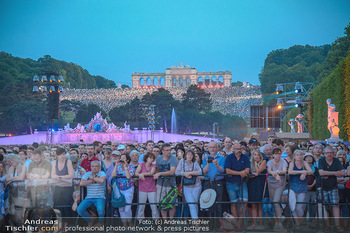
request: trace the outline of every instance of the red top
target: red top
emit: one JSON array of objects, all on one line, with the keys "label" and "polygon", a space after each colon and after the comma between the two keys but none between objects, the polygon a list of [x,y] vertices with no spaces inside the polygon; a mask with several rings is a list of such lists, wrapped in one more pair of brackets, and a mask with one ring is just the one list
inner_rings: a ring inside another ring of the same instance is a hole
[{"label": "red top", "polygon": [[80,166],[84,168],[86,172],[92,171],[91,170],[91,162],[94,161],[99,161],[97,157],[93,156],[91,159],[91,160],[88,158],[83,159],[81,162]]}]

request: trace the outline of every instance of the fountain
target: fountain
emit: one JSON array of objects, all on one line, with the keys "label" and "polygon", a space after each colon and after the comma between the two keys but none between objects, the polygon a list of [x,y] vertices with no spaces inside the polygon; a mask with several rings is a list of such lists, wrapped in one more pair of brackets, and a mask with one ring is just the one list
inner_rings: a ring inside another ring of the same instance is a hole
[{"label": "fountain", "polygon": [[176,134],[177,132],[176,116],[174,108],[172,109],[171,124],[171,132],[172,134]]}]

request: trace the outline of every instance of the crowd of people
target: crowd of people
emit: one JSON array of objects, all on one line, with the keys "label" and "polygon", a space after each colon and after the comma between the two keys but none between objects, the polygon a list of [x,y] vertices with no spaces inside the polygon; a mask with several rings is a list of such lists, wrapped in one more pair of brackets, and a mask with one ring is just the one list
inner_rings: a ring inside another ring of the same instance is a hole
[{"label": "crowd of people", "polygon": [[[218,111],[223,114],[236,115],[246,118],[250,116],[250,105],[261,105],[261,97],[260,86],[238,87],[234,86],[232,87],[220,87],[204,88],[204,91],[211,94],[211,100],[213,104],[213,111]],[[126,88],[124,89],[118,88],[112,89],[65,89],[60,96],[61,100],[79,101],[85,104],[93,103],[99,105],[104,111],[109,112],[112,108],[124,105],[130,102],[137,97],[140,99],[148,93],[150,94],[157,90],[157,88]],[[188,88],[182,87],[178,87],[174,88],[167,88],[176,100],[182,100]]]},{"label": "crowd of people", "polygon": [[[63,217],[81,216],[88,224],[102,225],[105,216],[119,216],[124,226],[132,226],[132,219],[145,217],[160,218],[189,217],[193,219],[204,217],[222,217],[225,213],[230,213],[238,220],[235,224],[236,229],[241,227],[245,217],[252,217],[247,230],[263,230],[267,228],[263,221],[264,214],[271,214],[275,219],[273,230],[285,233],[285,227],[282,222],[282,216],[294,218],[296,230],[301,228],[305,216],[312,218],[326,215],[335,217],[335,227],[338,232],[343,232],[339,217],[349,217],[350,185],[349,174],[350,145],[341,144],[303,143],[299,145],[284,141],[271,135],[265,143],[253,137],[248,141],[236,141],[227,137],[219,141],[203,142],[198,140],[173,143],[147,141],[146,143],[95,142],[91,144],[41,145],[34,143],[30,145],[6,146],[0,147],[0,168],[1,184],[0,188],[1,216],[9,214],[20,223],[25,208],[30,206],[49,205],[60,211]],[[215,204],[206,208],[202,204],[201,193],[213,189],[216,193]],[[263,198],[270,198],[272,203],[268,212],[263,206]],[[123,206],[116,206],[110,203],[119,203],[122,198]],[[325,229],[330,229],[330,223],[326,221]],[[93,222],[92,217],[97,217],[98,222]],[[105,212],[106,205],[111,207]]]}]

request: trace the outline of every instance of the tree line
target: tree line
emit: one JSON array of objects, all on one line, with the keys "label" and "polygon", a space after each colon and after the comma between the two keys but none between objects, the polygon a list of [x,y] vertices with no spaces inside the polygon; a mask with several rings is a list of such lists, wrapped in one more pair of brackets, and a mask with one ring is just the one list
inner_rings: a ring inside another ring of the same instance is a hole
[{"label": "tree line", "polygon": [[30,132],[30,128],[38,128],[42,123],[46,121],[47,112],[46,107],[45,94],[33,94],[32,90],[33,86],[32,78],[36,74],[43,74],[44,72],[51,71],[63,75],[65,82],[62,84],[67,87],[68,85],[72,88],[112,88],[117,86],[114,82],[101,76],[93,76],[86,70],[75,64],[57,60],[48,55],[38,59],[37,61],[32,59],[25,59],[13,56],[1,50],[0,55],[0,132],[7,133],[17,134]]}]

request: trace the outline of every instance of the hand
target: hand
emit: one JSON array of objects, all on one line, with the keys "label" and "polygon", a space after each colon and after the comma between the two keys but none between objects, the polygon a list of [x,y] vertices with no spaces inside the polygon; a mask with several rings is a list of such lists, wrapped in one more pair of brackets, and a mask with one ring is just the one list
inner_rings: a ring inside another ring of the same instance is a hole
[{"label": "hand", "polygon": [[40,175],[37,174],[33,174],[31,175],[32,179],[40,179]]},{"label": "hand", "polygon": [[341,176],[345,176],[345,170],[342,170],[341,172],[340,170]]},{"label": "hand", "polygon": [[156,180],[159,178],[160,174],[161,173],[156,173],[155,175],[154,173],[153,179]]},{"label": "hand", "polygon": [[258,173],[253,173],[254,176],[258,176]]},{"label": "hand", "polygon": [[202,158],[202,160],[203,162],[206,158],[206,162],[207,160],[208,154],[204,154]]},{"label": "hand", "polygon": [[93,175],[90,175],[88,179],[91,180],[94,178]]},{"label": "hand", "polygon": [[123,166],[124,170],[127,170],[129,166],[128,163],[125,162]]},{"label": "hand", "polygon": [[336,174],[337,177],[341,177],[345,175],[345,174],[344,170],[340,171],[337,171]]},{"label": "hand", "polygon": [[144,180],[145,180],[145,178],[143,174],[139,174],[139,179]]},{"label": "hand", "polygon": [[240,174],[241,177],[243,178],[247,176],[247,174],[243,171],[241,171]]},{"label": "hand", "polygon": [[275,178],[277,179],[275,180],[281,182],[281,177],[277,174]]},{"label": "hand", "polygon": [[78,206],[77,202],[74,202],[72,206],[72,210],[75,211],[76,211]]},{"label": "hand", "polygon": [[305,180],[306,176],[304,173],[300,176],[300,180]]},{"label": "hand", "polygon": [[216,166],[218,165],[218,161],[219,160],[215,159],[211,162]]}]

